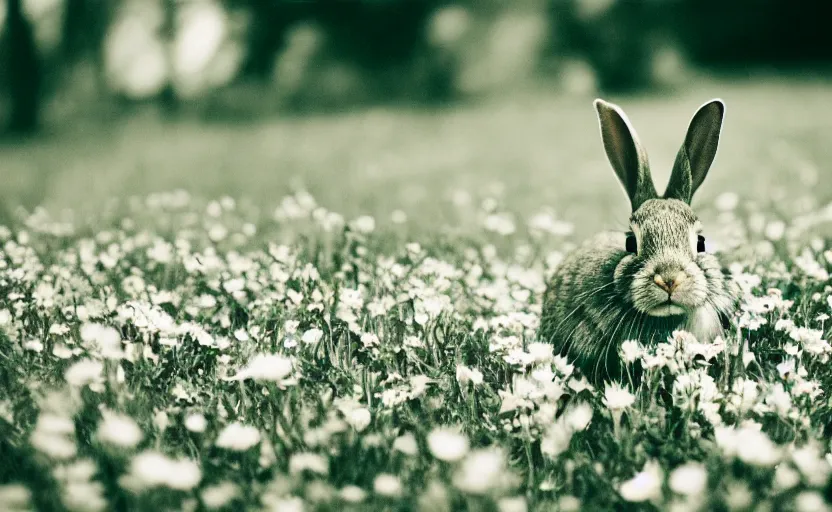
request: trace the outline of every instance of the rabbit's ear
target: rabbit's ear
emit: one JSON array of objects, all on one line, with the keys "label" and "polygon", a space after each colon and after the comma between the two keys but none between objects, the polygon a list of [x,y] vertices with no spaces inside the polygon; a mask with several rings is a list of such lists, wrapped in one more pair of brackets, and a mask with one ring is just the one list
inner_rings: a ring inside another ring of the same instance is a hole
[{"label": "rabbit's ear", "polygon": [[636,133],[623,111],[617,106],[600,99],[595,99],[594,104],[597,111],[603,143],[608,158],[615,172],[629,197],[633,211],[637,210],[644,201],[658,197],[650,172],[646,154],[640,144]]},{"label": "rabbit's ear", "polygon": [[677,155],[664,197],[677,199],[690,203],[693,195],[704,180],[714,160],[717,150],[725,108],[723,102],[718,99],[714,99],[700,107],[692,119],[684,142]]}]

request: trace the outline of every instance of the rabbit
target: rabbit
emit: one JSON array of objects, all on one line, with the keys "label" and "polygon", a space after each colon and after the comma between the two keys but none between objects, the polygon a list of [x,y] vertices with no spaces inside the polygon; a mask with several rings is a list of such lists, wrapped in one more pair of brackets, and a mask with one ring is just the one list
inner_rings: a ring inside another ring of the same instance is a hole
[{"label": "rabbit", "polygon": [[703,182],[715,158],[725,110],[723,102],[717,98],[702,105],[692,118],[683,144],[677,155],[665,193],[660,198],[653,183],[646,154],[626,115],[617,105],[596,98],[594,105],[597,112],[603,144],[608,158],[631,203],[632,212],[627,233],[602,233],[591,238],[565,257],[545,288],[539,332],[541,340],[550,342],[592,382],[599,384],[606,380],[619,380],[625,375],[619,348],[624,341],[634,339],[645,345],[665,341],[674,330],[681,329],[693,333],[700,342],[708,342],[724,332],[737,308],[739,288],[714,255],[707,252],[701,224],[690,204],[693,195]]}]

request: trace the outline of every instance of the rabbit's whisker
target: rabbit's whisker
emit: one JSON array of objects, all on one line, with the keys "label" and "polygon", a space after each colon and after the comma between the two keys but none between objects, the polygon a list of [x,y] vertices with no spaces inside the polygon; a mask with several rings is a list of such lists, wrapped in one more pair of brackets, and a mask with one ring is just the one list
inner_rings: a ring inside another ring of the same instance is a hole
[{"label": "rabbit's whisker", "polygon": [[[580,348],[584,345],[589,344],[589,340],[579,339],[579,342],[576,347],[572,342],[572,337],[577,329],[581,326],[580,321],[572,330],[568,336],[562,339],[561,353],[565,347],[566,348],[566,352],[565,356],[570,360],[573,348]],[[599,316],[603,317],[606,312],[615,306],[615,301],[611,298],[606,305],[602,308]],[[582,353],[584,351],[579,350],[578,353]],[[593,344],[589,347],[595,346]]]},{"label": "rabbit's whisker", "polygon": [[[574,300],[579,300],[583,299],[566,317],[561,320],[560,325],[566,322],[573,314],[590,300],[593,298],[592,296],[604,289],[615,284],[615,282],[610,282],[578,295],[574,297]],[[558,313],[555,312],[548,312],[541,317],[541,322],[546,319]]]},{"label": "rabbit's whisker", "polygon": [[[608,360],[608,356],[611,349],[616,343],[616,338],[615,336],[618,331],[625,322],[627,318],[632,312],[628,311],[623,314],[620,319],[615,329],[612,333],[606,340],[603,351],[602,356],[604,360],[604,367],[609,375]],[[600,358],[596,364],[596,371],[597,373],[598,364],[601,360]]]}]

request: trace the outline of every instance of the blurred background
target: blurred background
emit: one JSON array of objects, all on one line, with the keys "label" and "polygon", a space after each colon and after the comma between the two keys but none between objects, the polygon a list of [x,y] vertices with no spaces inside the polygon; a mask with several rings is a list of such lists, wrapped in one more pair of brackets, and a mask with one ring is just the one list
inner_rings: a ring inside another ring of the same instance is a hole
[{"label": "blurred background", "polygon": [[384,214],[399,208],[424,226],[450,219],[456,207],[491,195],[522,214],[548,206],[583,229],[621,224],[628,205],[605,161],[590,100],[599,94],[623,105],[650,152],[658,188],[662,189],[690,116],[707,98],[723,97],[728,107],[722,150],[701,195],[712,198],[727,190],[743,195],[768,197],[774,205],[809,193],[822,200],[830,198],[829,163],[832,159],[832,6],[821,0],[511,0],[0,0],[0,199],[4,211],[46,205],[51,211],[91,209],[138,194],[181,188],[196,194],[243,196],[267,207],[295,188],[307,188],[322,204],[345,214]]}]

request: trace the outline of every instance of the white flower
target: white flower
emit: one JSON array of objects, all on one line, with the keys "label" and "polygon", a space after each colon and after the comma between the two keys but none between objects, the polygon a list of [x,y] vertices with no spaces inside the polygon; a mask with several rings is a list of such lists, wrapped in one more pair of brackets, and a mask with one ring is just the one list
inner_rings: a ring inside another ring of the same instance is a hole
[{"label": "white flower", "polygon": [[470,368],[464,365],[458,365],[456,369],[456,378],[460,386],[465,387],[469,382],[475,386],[482,384],[483,380],[483,375],[477,368]]},{"label": "white flower", "polygon": [[246,281],[242,278],[236,278],[227,281],[223,283],[223,287],[225,291],[231,294],[235,293],[240,292],[245,289]]},{"label": "white flower", "polygon": [[436,428],[428,436],[427,440],[430,451],[437,459],[449,462],[455,462],[463,458],[468,451],[469,447],[469,443],[467,438],[457,430],[449,428]]},{"label": "white flower", "polygon": [[801,343],[806,351],[812,354],[818,355],[832,351],[832,348],[826,340],[822,339],[823,331],[802,327],[791,330],[789,334],[792,339]]},{"label": "white flower", "polygon": [[299,497],[288,495],[284,497],[278,498],[272,495],[273,501],[270,501],[268,510],[276,512],[305,512],[306,508],[303,499]]},{"label": "white flower", "polygon": [[53,414],[47,413],[43,413],[38,418],[36,426],[36,432],[52,434],[70,435],[75,433],[75,426],[71,419]]},{"label": "white flower", "polygon": [[69,510],[77,511],[94,512],[103,511],[107,509],[107,502],[104,496],[104,487],[100,482],[90,481],[72,481],[64,483],[61,494],[61,500],[64,506]]},{"label": "white flower", "polygon": [[552,344],[539,342],[529,343],[526,349],[528,353],[532,356],[534,363],[548,363],[552,361],[554,357],[554,347]]},{"label": "white flower", "polygon": [[284,383],[293,371],[293,363],[291,359],[278,354],[258,354],[249,361],[248,365],[239,371],[235,376],[227,378],[226,380],[235,381],[249,379],[269,381]]},{"label": "white flower", "polygon": [[495,213],[487,216],[484,220],[483,224],[486,230],[505,236],[513,234],[516,230],[516,226],[514,220],[510,214],[506,213]]},{"label": "white flower", "polygon": [[642,349],[638,342],[634,340],[627,340],[622,343],[621,348],[621,354],[624,361],[628,363],[632,363],[639,359],[642,355]]},{"label": "white flower", "polygon": [[217,304],[216,298],[212,295],[206,294],[202,294],[198,299],[198,307],[205,309],[210,309],[214,308]]},{"label": "white flower", "polygon": [[34,432],[30,438],[30,442],[37,450],[54,459],[61,460],[70,459],[77,454],[77,448],[74,440],[65,437],[45,434],[38,432]]},{"label": "white flower", "polygon": [[56,357],[60,359],[68,359],[73,356],[73,351],[67,346],[63,344],[59,343],[55,343],[53,347],[52,354]]},{"label": "white flower", "polygon": [[410,400],[418,397],[425,393],[428,384],[435,382],[434,380],[424,375],[413,375],[409,380],[411,388],[409,395]]},{"label": "white flower", "polygon": [[626,500],[632,502],[642,502],[659,498],[661,494],[661,487],[662,483],[661,474],[661,470],[656,462],[651,461],[646,463],[642,471],[637,474],[631,479],[621,484],[619,490],[622,497]]},{"label": "white flower", "polygon": [[361,233],[368,234],[374,231],[376,226],[375,219],[370,216],[361,216],[353,221],[353,226],[357,231]]},{"label": "white flower", "polygon": [[346,418],[348,423],[358,432],[364,431],[369,425],[372,419],[370,411],[365,408],[361,407],[351,410]]},{"label": "white flower", "polygon": [[363,333],[360,338],[360,340],[364,346],[368,348],[375,347],[379,346],[380,342],[379,337],[372,333]]},{"label": "white flower", "polygon": [[781,379],[785,380],[789,377],[793,376],[795,371],[795,360],[792,358],[788,358],[777,365],[776,368],[779,374]]},{"label": "white flower", "polygon": [[781,449],[772,442],[770,438],[755,425],[750,425],[736,429],[732,427],[715,427],[715,438],[717,445],[721,447],[727,457],[735,456],[747,464],[762,467],[772,467],[780,461],[781,455]]},{"label": "white flower", "polygon": [[208,236],[212,241],[217,242],[224,240],[228,234],[228,229],[223,225],[218,223],[212,225],[208,230]]},{"label": "white flower", "polygon": [[541,440],[541,452],[550,459],[556,460],[558,456],[567,450],[571,441],[574,431],[572,427],[565,421],[560,420],[553,423],[549,426]]},{"label": "white flower", "polygon": [[717,446],[722,449],[724,455],[728,457],[733,457],[736,453],[738,441],[737,438],[737,432],[734,427],[726,426],[719,426],[714,429],[714,438]]},{"label": "white flower", "polygon": [[543,211],[532,216],[527,222],[529,228],[533,231],[545,232],[557,236],[563,236],[570,235],[574,230],[574,225],[568,222],[556,218],[552,212],[548,211]]},{"label": "white flower", "polygon": [[722,420],[718,413],[719,407],[715,400],[721,397],[714,379],[703,370],[699,369],[678,375],[672,386],[672,396],[675,407],[692,412],[696,410],[701,411],[711,424],[721,424]]},{"label": "white flower", "polygon": [[456,206],[461,207],[469,204],[472,200],[471,194],[467,190],[461,189],[457,189],[452,193],[451,198],[453,202]]},{"label": "white flower", "polygon": [[30,442],[37,450],[54,459],[62,460],[71,458],[75,456],[77,452],[77,448],[73,438],[75,427],[71,419],[65,417],[47,413],[42,413],[39,417],[34,431],[30,438]]},{"label": "white flower", "polygon": [[23,349],[39,353],[43,351],[43,343],[39,340],[34,339],[27,341],[23,345]]},{"label": "white flower", "polygon": [[780,221],[772,221],[766,225],[765,230],[765,235],[769,240],[776,241],[781,239],[784,235],[786,226],[784,222]]},{"label": "white flower", "polygon": [[604,399],[604,403],[609,409],[614,411],[626,409],[635,403],[635,396],[626,389],[617,383],[608,383],[605,388]]},{"label": "white flower", "polygon": [[593,416],[593,409],[589,404],[583,403],[578,403],[580,404],[571,407],[565,414],[565,419],[570,428],[576,431],[582,431],[587,427]]},{"label": "white flower", "polygon": [[33,510],[31,503],[32,492],[22,484],[13,484],[8,484],[0,485],[0,503],[6,510],[13,511]]},{"label": "white flower", "polygon": [[190,431],[196,433],[202,433],[206,430],[207,426],[207,422],[205,417],[201,414],[197,413],[193,413],[188,415],[185,419],[184,424],[185,428]]},{"label": "white flower", "polygon": [[82,340],[88,344],[94,345],[98,347],[103,358],[110,359],[119,359],[123,357],[122,340],[120,333],[115,328],[93,323],[86,323],[81,327],[80,332]]},{"label": "white flower", "polygon": [[296,333],[300,323],[298,320],[289,320],[284,323],[284,332],[288,335],[293,335]]},{"label": "white flower", "polygon": [[373,486],[375,493],[387,497],[398,497],[402,492],[402,485],[398,477],[390,474],[382,473],[375,478]]},{"label": "white flower", "polygon": [[[430,21],[427,31],[426,40],[434,47],[450,47],[456,42],[460,40],[468,30],[471,22],[469,12],[465,7],[451,5],[438,9]],[[454,195],[454,202],[457,203],[457,196],[463,194],[463,191],[456,191]]]},{"label": "white flower", "polygon": [[485,494],[502,486],[513,484],[513,475],[507,474],[504,453],[498,449],[481,449],[470,452],[454,475],[453,482],[456,487],[465,493],[479,495]]},{"label": "white flower", "polygon": [[830,510],[830,506],[826,504],[826,502],[821,494],[816,491],[804,491],[797,495],[794,502],[796,512],[827,512]]},{"label": "white flower", "polygon": [[704,465],[700,463],[691,462],[681,465],[672,471],[669,478],[669,487],[675,493],[687,496],[696,496],[702,494],[706,487],[707,483],[707,473]]},{"label": "white flower", "polygon": [[168,414],[163,410],[159,410],[154,414],[153,421],[155,425],[159,431],[164,432],[168,427],[170,422]]},{"label": "white flower", "polygon": [[289,471],[292,475],[306,471],[323,475],[327,475],[329,466],[328,460],[320,455],[312,453],[297,453],[292,455],[289,462]]},{"label": "white flower", "polygon": [[193,461],[186,459],[175,460],[155,451],[147,451],[135,456],[130,464],[130,472],[122,478],[122,484],[131,489],[139,491],[147,488],[158,487],[166,487],[177,490],[189,491],[198,485],[202,477],[201,472],[197,464]]},{"label": "white flower", "polygon": [[753,499],[753,495],[746,484],[741,482],[732,482],[727,489],[725,500],[729,510],[744,510],[750,507]]},{"label": "white flower", "polygon": [[206,213],[211,217],[218,217],[222,215],[222,206],[219,202],[215,201],[211,201],[206,208]]},{"label": "white flower", "polygon": [[240,491],[238,486],[230,482],[222,482],[218,484],[206,487],[201,491],[202,500],[206,508],[211,509],[217,509],[225,507],[233,500],[239,496]]},{"label": "white flower", "polygon": [[64,375],[66,381],[70,386],[81,387],[100,382],[102,378],[103,366],[102,362],[87,359],[81,360],[75,363],[67,369]]},{"label": "white flower", "polygon": [[261,437],[258,429],[252,426],[244,425],[238,422],[234,422],[226,426],[219,434],[215,444],[219,447],[236,451],[244,451],[249,449],[259,443]]},{"label": "white flower", "polygon": [[770,406],[779,414],[784,417],[787,417],[792,408],[792,398],[781,382],[777,382],[769,389],[767,394],[764,399],[764,403]]},{"label": "white flower", "polygon": [[724,192],[716,198],[715,204],[717,208],[722,211],[732,211],[738,206],[739,202],[739,197],[736,193],[732,192]]},{"label": "white flower", "polygon": [[531,372],[531,376],[533,380],[537,381],[542,384],[551,384],[555,378],[555,374],[550,365],[545,365],[534,368]]},{"label": "white flower", "polygon": [[581,504],[580,500],[576,497],[571,495],[563,495],[558,501],[558,507],[561,512],[579,512],[581,509]]},{"label": "white flower", "polygon": [[796,328],[793,320],[785,318],[781,318],[775,322],[774,330],[778,331],[782,331],[789,332]]},{"label": "white flower", "polygon": [[412,433],[406,433],[396,438],[393,444],[393,450],[398,451],[407,455],[414,456],[418,455],[418,444]]},{"label": "white flower", "polygon": [[[568,362],[567,358],[563,356],[555,356],[553,360],[553,366],[559,373],[565,377],[568,377],[572,375],[574,371],[574,365]],[[586,381],[585,377],[581,377],[581,383],[578,383],[578,379],[571,379],[569,382],[569,386],[577,393],[584,389],[589,389],[590,385]]]},{"label": "white flower", "polygon": [[103,420],[99,426],[97,436],[100,441],[114,445],[123,448],[134,448],[143,438],[143,433],[139,427],[133,419],[125,415],[115,413],[108,411],[104,411],[103,416]]},{"label": "white flower", "polygon": [[340,490],[339,494],[341,498],[345,501],[349,503],[358,503],[363,502],[366,498],[366,492],[362,489],[356,486],[352,485],[347,485]]},{"label": "white flower", "polygon": [[817,445],[813,444],[808,444],[802,447],[794,449],[790,455],[795,466],[804,477],[809,485],[821,487],[828,481],[832,468],[823,457],[821,451]]},{"label": "white flower", "polygon": [[62,481],[90,481],[98,470],[98,468],[94,461],[87,459],[79,459],[65,466],[60,467],[60,469],[56,468],[55,476]]},{"label": "white flower", "polygon": [[394,210],[391,214],[391,221],[396,224],[403,224],[407,221],[407,217],[406,213],[400,210]]},{"label": "white flower", "polygon": [[516,496],[514,497],[503,498],[498,501],[498,508],[499,512],[528,512],[527,503],[525,498],[521,496]]},{"label": "white flower", "polygon": [[786,464],[780,464],[776,467],[774,483],[777,490],[784,491],[791,489],[800,483],[800,474],[790,466]]},{"label": "white flower", "polygon": [[32,297],[37,305],[45,308],[49,308],[53,306],[56,293],[55,289],[51,284],[41,280],[32,294]]},{"label": "white flower", "polygon": [[313,328],[306,331],[302,336],[301,341],[307,344],[316,344],[320,341],[324,334],[322,330],[315,328]]}]

